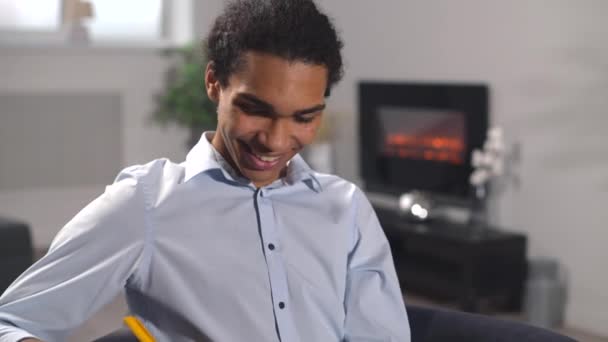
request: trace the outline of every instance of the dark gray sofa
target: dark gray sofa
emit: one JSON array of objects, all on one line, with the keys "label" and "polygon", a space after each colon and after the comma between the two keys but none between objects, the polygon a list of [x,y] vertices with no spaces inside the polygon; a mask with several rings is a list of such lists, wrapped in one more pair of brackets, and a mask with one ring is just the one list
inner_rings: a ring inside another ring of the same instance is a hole
[{"label": "dark gray sofa", "polygon": [[0,217],[0,294],[2,294],[11,283],[33,263],[33,252],[32,241],[29,226],[25,223],[5,218]]}]

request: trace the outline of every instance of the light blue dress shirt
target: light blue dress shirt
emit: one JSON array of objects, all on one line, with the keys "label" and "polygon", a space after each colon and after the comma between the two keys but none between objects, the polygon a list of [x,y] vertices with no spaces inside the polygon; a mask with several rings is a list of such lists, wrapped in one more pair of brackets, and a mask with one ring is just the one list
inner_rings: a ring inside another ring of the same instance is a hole
[{"label": "light blue dress shirt", "polygon": [[56,236],[48,253],[15,281],[0,298],[0,342],[16,341],[29,336],[48,341],[63,341],[68,334],[120,292],[125,291],[130,311],[142,320],[158,341],[280,341],[284,342],[379,341],[410,342],[408,319],[388,243],[369,202],[355,185],[336,176],[316,173],[297,155],[291,160],[285,177],[259,189],[236,174],[208,141],[212,133],[208,131],[180,165],[164,159],[123,170],[105,192],[76,215]]}]

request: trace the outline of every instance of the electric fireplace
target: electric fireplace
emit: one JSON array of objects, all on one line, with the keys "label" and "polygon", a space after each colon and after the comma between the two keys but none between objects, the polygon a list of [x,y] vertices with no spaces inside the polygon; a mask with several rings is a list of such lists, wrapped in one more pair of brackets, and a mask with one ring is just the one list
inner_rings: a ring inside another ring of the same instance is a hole
[{"label": "electric fireplace", "polygon": [[469,194],[469,176],[472,171],[470,163],[472,149],[481,147],[485,139],[488,122],[488,89],[486,85],[476,84],[387,83],[363,82],[359,84],[360,159],[362,176],[368,191],[396,194],[414,190],[424,191],[437,195],[459,198],[466,198]]}]

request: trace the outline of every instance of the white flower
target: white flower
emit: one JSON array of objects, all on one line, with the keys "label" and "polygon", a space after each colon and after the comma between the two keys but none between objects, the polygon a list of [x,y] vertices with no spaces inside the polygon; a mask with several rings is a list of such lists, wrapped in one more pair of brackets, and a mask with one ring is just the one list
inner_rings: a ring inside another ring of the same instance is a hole
[{"label": "white flower", "polygon": [[491,127],[487,134],[487,138],[483,146],[483,150],[475,149],[472,153],[471,163],[474,169],[469,180],[471,185],[476,186],[482,186],[492,178],[503,174],[504,170],[504,163],[505,145],[503,137],[503,130],[499,127]]},{"label": "white flower", "polygon": [[472,172],[469,180],[472,186],[480,186],[484,184],[488,181],[490,177],[490,173],[485,169],[477,169]]}]

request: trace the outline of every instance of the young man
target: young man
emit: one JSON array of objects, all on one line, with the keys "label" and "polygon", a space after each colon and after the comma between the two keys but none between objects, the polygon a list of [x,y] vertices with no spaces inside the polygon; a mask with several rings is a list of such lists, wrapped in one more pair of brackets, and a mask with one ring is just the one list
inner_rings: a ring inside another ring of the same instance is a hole
[{"label": "young man", "polygon": [[70,332],[121,291],[125,291],[129,307],[159,341],[353,341],[410,341],[408,321],[388,243],[369,203],[358,188],[339,177],[313,172],[296,153],[313,141],[325,106],[325,96],[341,76],[341,44],[329,19],[309,0],[244,0],[231,3],[215,23],[208,39],[209,64],[205,72],[205,89],[218,108],[217,132],[206,132],[181,165],[164,159],[125,169],[110,187],[60,230],[48,254],[27,271],[0,297],[0,338],[2,342],[24,340],[63,341]]}]

